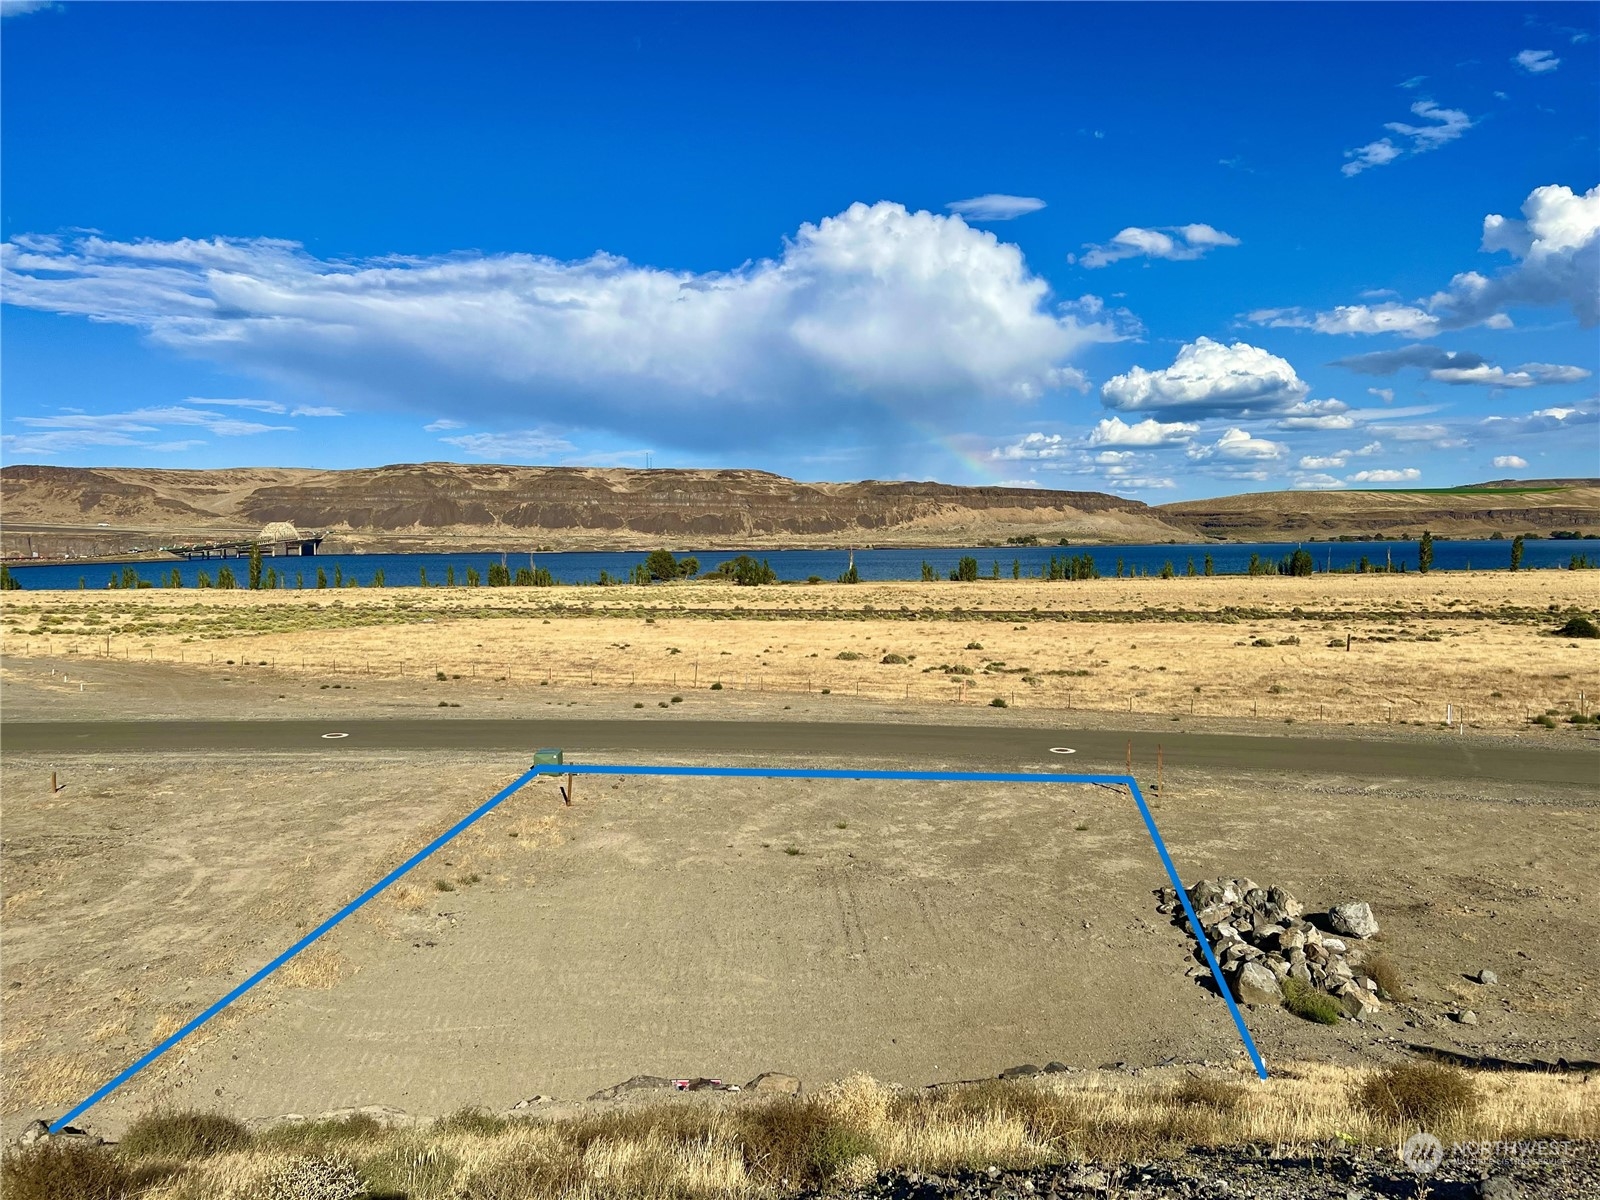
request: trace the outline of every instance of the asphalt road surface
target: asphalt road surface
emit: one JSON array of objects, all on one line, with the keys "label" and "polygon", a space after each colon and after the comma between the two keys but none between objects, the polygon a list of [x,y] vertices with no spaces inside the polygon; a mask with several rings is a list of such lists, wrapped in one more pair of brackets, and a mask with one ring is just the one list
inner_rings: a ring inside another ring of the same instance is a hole
[{"label": "asphalt road surface", "polygon": [[678,759],[731,754],[805,760],[808,755],[875,768],[885,759],[909,759],[1005,770],[1054,768],[1079,773],[1095,770],[1122,772],[1131,740],[1136,775],[1153,767],[1158,743],[1172,768],[1492,781],[1585,786],[1600,786],[1600,746],[1529,746],[1440,737],[1410,741],[1306,737],[899,724],[637,720],[324,719],[320,720],[60,722],[7,722],[0,726],[0,748],[9,753],[226,752],[300,752],[327,756],[354,751],[479,751],[531,753],[538,747],[562,747],[571,761],[583,762],[585,753],[670,755]]}]

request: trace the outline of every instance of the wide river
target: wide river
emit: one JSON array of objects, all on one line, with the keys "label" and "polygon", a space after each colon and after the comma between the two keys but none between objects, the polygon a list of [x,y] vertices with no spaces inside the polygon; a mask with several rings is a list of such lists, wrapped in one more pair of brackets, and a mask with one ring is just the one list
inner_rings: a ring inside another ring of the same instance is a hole
[{"label": "wide river", "polygon": [[[1090,554],[1101,576],[1146,572],[1156,576],[1169,561],[1177,574],[1203,573],[1208,554],[1217,574],[1244,574],[1253,553],[1276,563],[1301,543],[1131,545],[882,549],[856,549],[853,560],[862,581],[918,580],[926,561],[945,580],[964,556],[974,556],[985,579],[997,568],[1002,579],[1012,578],[1014,564],[1025,579],[1047,574],[1050,558]],[[630,570],[645,560],[645,552],[529,552],[525,549],[508,549],[503,553],[360,554],[265,559],[265,567],[279,571],[283,587],[314,587],[319,568],[331,584],[336,577],[368,586],[381,569],[387,586],[446,583],[452,570],[457,583],[465,583],[467,568],[475,569],[486,582],[489,565],[504,562],[512,573],[531,564],[548,570],[560,584],[592,584],[602,573],[625,580]],[[697,557],[702,575],[742,553],[767,561],[782,581],[835,580],[846,570],[850,555],[844,549],[805,550],[683,550],[675,553]],[[1387,564],[1416,571],[1419,547],[1414,541],[1304,543],[1318,571],[1355,567],[1364,556],[1379,571]],[[103,588],[122,568],[115,564],[12,565],[13,576],[25,589]],[[1512,543],[1507,540],[1435,540],[1434,570],[1507,569]],[[1523,569],[1568,567],[1575,554],[1600,562],[1600,545],[1592,540],[1538,539],[1525,542]],[[144,561],[134,564],[139,578],[165,586],[176,567],[185,587],[194,587],[201,570],[214,580],[223,562],[213,561]],[[226,563],[243,586],[247,563],[231,559]]]}]

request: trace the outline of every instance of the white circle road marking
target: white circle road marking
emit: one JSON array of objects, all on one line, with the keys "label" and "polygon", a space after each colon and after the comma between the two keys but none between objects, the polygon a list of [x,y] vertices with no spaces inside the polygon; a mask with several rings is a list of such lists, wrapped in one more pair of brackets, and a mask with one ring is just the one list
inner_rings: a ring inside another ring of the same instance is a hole
[{"label": "white circle road marking", "polygon": [[1051,747],[1050,752],[1054,754],[1069,755],[1076,753],[1075,749],[1066,747]]},{"label": "white circle road marking", "polygon": [[320,735],[324,739],[340,739],[349,737],[348,733],[342,732],[333,732]]}]

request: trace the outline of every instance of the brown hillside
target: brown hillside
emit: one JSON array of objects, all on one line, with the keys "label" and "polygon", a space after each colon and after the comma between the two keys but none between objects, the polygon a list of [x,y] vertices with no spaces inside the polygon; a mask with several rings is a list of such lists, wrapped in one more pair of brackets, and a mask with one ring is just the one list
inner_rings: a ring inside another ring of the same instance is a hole
[{"label": "brown hillside", "polygon": [[754,470],[632,470],[425,463],[342,471],[263,469],[198,471],[20,466],[0,469],[6,553],[19,553],[18,538],[29,536],[40,553],[103,553],[204,536],[247,536],[276,520],[330,533],[326,549],[502,548],[508,544],[569,548],[890,544],[913,545],[980,543],[1023,534],[1078,540],[1173,540],[1185,535],[1157,519],[1146,504],[1101,493],[994,487],[970,488],[923,482],[804,483]]},{"label": "brown hillside", "polygon": [[1442,536],[1467,537],[1562,530],[1600,532],[1600,479],[1527,482],[1504,481],[1445,491],[1293,491],[1256,493],[1167,504],[1153,510],[1160,519],[1200,537],[1235,541],[1333,537],[1345,535],[1419,536],[1424,528]]}]

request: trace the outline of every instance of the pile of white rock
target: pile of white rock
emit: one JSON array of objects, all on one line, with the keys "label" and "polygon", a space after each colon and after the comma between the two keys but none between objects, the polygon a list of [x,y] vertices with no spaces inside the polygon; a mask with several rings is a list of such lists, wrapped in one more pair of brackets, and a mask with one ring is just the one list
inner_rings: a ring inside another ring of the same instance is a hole
[{"label": "pile of white rock", "polygon": [[[1334,905],[1320,924],[1305,919],[1305,906],[1284,887],[1263,887],[1248,878],[1201,880],[1187,889],[1189,900],[1235,999],[1249,1005],[1276,1005],[1283,999],[1286,980],[1294,980],[1335,998],[1344,1014],[1360,1021],[1380,1011],[1379,984],[1363,967],[1370,957],[1362,943],[1380,931],[1369,904],[1353,901]],[[1158,890],[1158,912],[1175,916],[1180,927],[1188,924],[1176,890],[1166,886]],[[1197,946],[1196,957],[1204,960]]]}]

